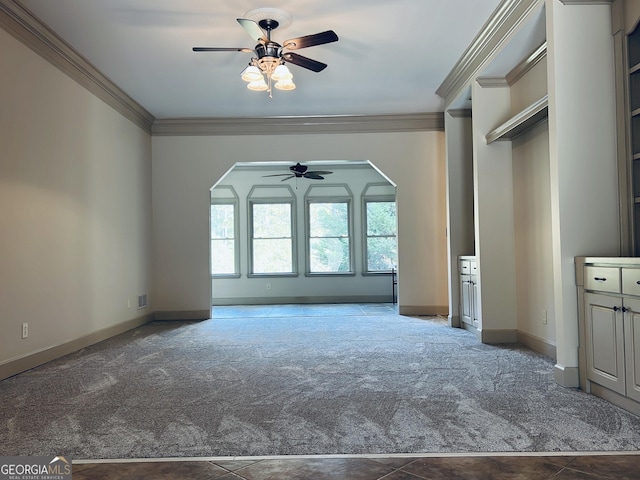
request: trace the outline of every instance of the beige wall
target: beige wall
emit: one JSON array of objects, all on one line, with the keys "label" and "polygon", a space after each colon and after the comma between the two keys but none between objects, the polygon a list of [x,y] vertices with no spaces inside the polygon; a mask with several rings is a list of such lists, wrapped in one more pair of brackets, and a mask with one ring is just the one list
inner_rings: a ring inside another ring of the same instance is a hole
[{"label": "beige wall", "polygon": [[[5,32],[0,30],[0,221],[2,228],[0,242],[0,364],[71,341],[140,316],[143,311],[137,311],[137,295],[150,292],[151,137]],[[21,340],[21,324],[29,322],[29,338]],[[128,309],[129,297],[134,305]]]},{"label": "beige wall", "polygon": [[[551,225],[549,143],[548,124],[544,122],[513,141],[514,214],[516,249],[516,289],[518,309],[518,330],[550,344],[555,344],[555,325],[553,287],[553,258]],[[542,323],[545,314],[547,323]]]},{"label": "beige wall", "polygon": [[447,313],[447,271],[444,138],[443,132],[414,132],[408,133],[279,135],[271,136],[153,137],[153,221],[156,310],[165,312],[203,310],[208,309],[210,301],[208,208],[210,187],[236,162],[339,160],[369,160],[397,185],[398,227],[400,285],[399,303],[404,309],[424,311],[435,308]]}]

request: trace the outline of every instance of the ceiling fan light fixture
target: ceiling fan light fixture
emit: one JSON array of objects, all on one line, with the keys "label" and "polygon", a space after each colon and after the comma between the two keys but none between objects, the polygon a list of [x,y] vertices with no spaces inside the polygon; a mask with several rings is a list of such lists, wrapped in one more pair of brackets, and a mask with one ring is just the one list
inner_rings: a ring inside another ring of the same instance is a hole
[{"label": "ceiling fan light fixture", "polygon": [[275,69],[271,77],[275,81],[291,80],[293,76],[286,65],[280,63]]},{"label": "ceiling fan light fixture", "polygon": [[265,81],[263,77],[261,77],[261,79],[257,81],[253,81],[248,83],[247,87],[249,90],[256,91],[265,91],[269,89],[269,88]]},{"label": "ceiling fan light fixture", "polygon": [[249,82],[259,82],[261,79],[264,82],[263,76],[260,70],[257,66],[251,64],[245,68],[241,75],[242,80]]},{"label": "ceiling fan light fixture", "polygon": [[278,80],[274,85],[276,89],[288,91],[289,90],[294,90],[296,87],[291,78],[284,78],[286,79]]}]

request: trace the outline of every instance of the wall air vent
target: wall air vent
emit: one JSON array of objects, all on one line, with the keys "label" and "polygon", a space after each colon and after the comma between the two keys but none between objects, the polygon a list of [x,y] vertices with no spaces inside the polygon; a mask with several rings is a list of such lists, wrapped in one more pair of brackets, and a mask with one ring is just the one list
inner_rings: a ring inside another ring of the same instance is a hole
[{"label": "wall air vent", "polygon": [[143,294],[145,295],[139,295],[138,298],[138,309],[146,308],[148,306],[147,299],[147,294]]}]

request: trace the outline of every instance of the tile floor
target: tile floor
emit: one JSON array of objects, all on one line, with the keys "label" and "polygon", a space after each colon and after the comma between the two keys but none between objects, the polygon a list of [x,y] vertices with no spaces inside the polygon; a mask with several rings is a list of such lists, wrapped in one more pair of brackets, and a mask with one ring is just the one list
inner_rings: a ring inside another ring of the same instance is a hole
[{"label": "tile floor", "polygon": [[[73,480],[167,479],[214,480],[318,480],[338,479],[343,480],[447,480],[506,479],[510,480],[549,479],[563,480],[640,479],[640,452],[604,455],[556,455],[534,454],[486,456],[406,456],[281,457],[263,458],[199,459],[120,461],[80,461],[73,466]],[[319,305],[217,306],[212,308],[212,318],[310,316],[335,315],[381,315],[397,313],[395,304],[332,304]]]},{"label": "tile floor", "polygon": [[141,461],[118,463],[106,462],[73,464],[73,480],[113,480],[130,479],[176,480],[180,479],[201,480],[358,480],[444,480],[509,479],[536,480],[550,479],[561,480],[640,479],[640,454],[580,456],[472,456],[422,457],[337,457],[283,458],[215,460],[207,461]]}]

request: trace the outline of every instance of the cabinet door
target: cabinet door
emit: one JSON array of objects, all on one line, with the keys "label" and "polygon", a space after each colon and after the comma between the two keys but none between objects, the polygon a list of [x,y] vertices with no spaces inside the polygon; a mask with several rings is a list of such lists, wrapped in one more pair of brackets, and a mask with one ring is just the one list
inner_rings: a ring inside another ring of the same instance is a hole
[{"label": "cabinet door", "polygon": [[469,275],[461,275],[461,318],[463,322],[467,324],[472,325],[472,285]]},{"label": "cabinet door", "polygon": [[622,297],[587,293],[585,297],[585,328],[587,364],[587,378],[593,382],[603,386],[625,396],[624,341],[624,324],[622,312]]},{"label": "cabinet door", "polygon": [[630,398],[640,402],[640,300],[625,298],[625,307],[626,311],[624,317],[625,352],[626,360],[625,364],[626,372],[626,395]]},{"label": "cabinet door", "polygon": [[478,312],[478,293],[476,276],[471,276],[471,291],[472,297],[471,301],[472,321],[473,326],[477,328],[479,327]]}]

